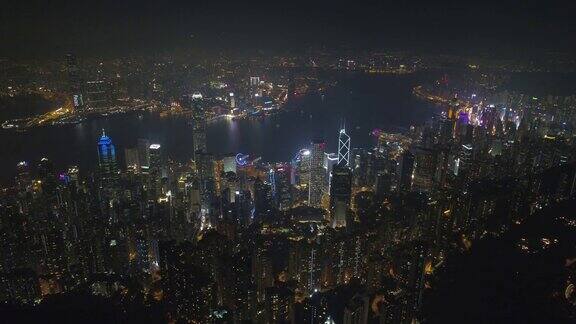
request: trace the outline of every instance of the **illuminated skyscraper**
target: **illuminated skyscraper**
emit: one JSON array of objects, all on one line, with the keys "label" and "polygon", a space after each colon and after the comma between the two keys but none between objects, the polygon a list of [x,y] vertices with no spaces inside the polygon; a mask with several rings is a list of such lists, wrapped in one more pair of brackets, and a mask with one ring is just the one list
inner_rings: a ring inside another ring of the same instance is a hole
[{"label": "illuminated skyscraper", "polygon": [[231,172],[237,173],[237,169],[236,156],[234,155],[228,155],[230,156],[225,156],[223,159],[223,171],[224,173]]},{"label": "illuminated skyscraper", "polygon": [[320,207],[321,205],[322,196],[323,192],[326,187],[325,170],[323,166],[324,162],[325,151],[326,143],[322,140],[315,140],[311,142],[310,167],[310,171],[309,194],[308,202],[311,206],[316,207]]},{"label": "illuminated skyscraper", "polygon": [[107,107],[110,105],[109,96],[109,86],[102,75],[98,73],[95,78],[91,80],[86,82],[85,86],[86,90],[86,103],[89,109],[98,109]]},{"label": "illuminated skyscraper", "polygon": [[67,175],[68,175],[70,179],[70,183],[77,186],[79,182],[79,168],[76,166],[71,166],[68,168]]},{"label": "illuminated skyscraper", "polygon": [[196,159],[197,152],[206,152],[206,129],[207,125],[206,118],[204,111],[201,105],[201,98],[199,99],[192,99],[193,119],[193,136],[194,158],[195,161]]},{"label": "illuminated skyscraper", "polygon": [[31,183],[30,170],[28,162],[24,161],[17,163],[17,166],[16,184],[19,191],[22,192],[26,191],[28,187]]},{"label": "illuminated skyscraper", "polygon": [[146,169],[141,171],[144,171],[142,172],[149,170],[148,169],[150,165],[150,154],[149,150],[150,144],[149,140],[145,139],[138,139],[137,144],[138,153],[139,165],[141,169]]},{"label": "illuminated skyscraper", "polygon": [[254,182],[254,193],[255,213],[255,217],[259,220],[266,220],[271,216],[274,203],[274,200],[272,196],[271,188],[269,184],[258,179]]},{"label": "illuminated skyscraper", "polygon": [[330,188],[331,178],[332,171],[335,166],[338,165],[338,154],[336,153],[325,153],[324,163],[325,173],[327,175],[326,179],[327,184],[328,192],[330,192]]},{"label": "illuminated skyscraper", "polygon": [[271,192],[271,194],[274,200],[276,200],[276,181],[275,172],[274,168],[270,168],[268,175],[268,182],[270,186]]},{"label": "illuminated skyscraper", "polygon": [[138,173],[140,168],[139,165],[139,159],[138,152],[137,148],[127,148],[124,150],[125,154],[125,163],[127,171],[131,172],[132,173]]},{"label": "illuminated skyscraper", "polygon": [[82,93],[82,82],[79,69],[78,64],[76,57],[72,54],[68,54],[65,56],[66,66],[66,70],[68,78],[68,85],[74,108],[77,110],[80,110],[84,108],[84,101]]},{"label": "illuminated skyscraper", "polygon": [[265,310],[266,318],[269,323],[289,323],[294,322],[293,316],[294,292],[288,288],[280,286],[282,287],[270,287],[265,289]]},{"label": "illuminated skyscraper", "polygon": [[432,188],[435,173],[436,169],[436,164],[437,156],[435,151],[421,147],[417,147],[412,150],[412,152],[414,155],[414,167],[412,179],[412,190],[419,191],[430,191]]},{"label": "illuminated skyscraper", "polygon": [[229,95],[230,103],[230,107],[231,109],[235,109],[236,107],[236,102],[234,93],[230,92]]},{"label": "illuminated skyscraper", "polygon": [[195,177],[190,180],[188,187],[188,200],[189,198],[188,207],[188,211],[189,221],[193,223],[196,229],[201,229],[202,224],[201,203],[201,198],[199,180]]},{"label": "illuminated skyscraper", "polygon": [[206,122],[205,118],[199,118],[194,121],[193,135],[193,140],[194,150],[195,156],[197,152],[206,152]]},{"label": "illuminated skyscraper", "polygon": [[151,144],[149,147],[149,173],[150,187],[155,193],[154,198],[161,194],[161,179],[162,175],[161,170],[162,166],[162,162],[161,145],[159,144]]},{"label": "illuminated skyscraper", "polygon": [[258,76],[254,76],[250,77],[250,86],[253,87],[257,87],[260,83],[260,77]]},{"label": "illuminated skyscraper", "polygon": [[98,142],[98,154],[99,162],[100,178],[102,186],[107,187],[112,187],[115,183],[118,177],[118,171],[114,145],[113,144],[111,139],[106,135],[104,130],[102,130],[102,135]]},{"label": "illuminated skyscraper", "polygon": [[215,186],[214,163],[214,157],[210,154],[200,151],[196,151],[196,164],[199,182],[200,183],[201,209],[203,219],[201,228],[204,228],[211,223],[209,216],[212,210],[212,206],[215,196]]},{"label": "illuminated skyscraper", "polygon": [[151,173],[153,172],[160,173],[161,163],[161,145],[159,144],[151,144],[149,147],[149,161]]},{"label": "illuminated skyscraper", "polygon": [[249,81],[249,85],[250,97],[252,101],[252,104],[257,104],[258,101],[261,96],[261,92],[259,89],[260,81],[260,77],[256,76],[252,76]]},{"label": "illuminated skyscraper", "polygon": [[279,208],[282,210],[286,210],[291,206],[292,200],[291,190],[290,183],[290,175],[291,171],[289,165],[282,165],[276,168],[275,176],[276,182],[276,196]]},{"label": "illuminated skyscraper", "polygon": [[349,166],[350,164],[350,137],[346,132],[345,128],[343,127],[342,127],[339,132],[338,149],[338,164],[341,165]]},{"label": "illuminated skyscraper", "polygon": [[330,195],[330,210],[333,227],[339,227],[346,226],[346,220],[347,212],[350,207],[351,198],[352,192],[351,193],[352,181],[352,173],[349,167],[338,165],[333,168],[331,176]]},{"label": "illuminated skyscraper", "polygon": [[368,173],[369,167],[370,153],[368,150],[361,148],[355,148],[352,155],[351,167],[352,167],[354,179],[353,180],[355,186],[367,186],[369,177]]},{"label": "illuminated skyscraper", "polygon": [[300,185],[309,185],[310,179],[310,171],[311,151],[307,149],[303,149],[299,151],[295,160],[295,169],[297,169],[298,179],[297,183]]}]

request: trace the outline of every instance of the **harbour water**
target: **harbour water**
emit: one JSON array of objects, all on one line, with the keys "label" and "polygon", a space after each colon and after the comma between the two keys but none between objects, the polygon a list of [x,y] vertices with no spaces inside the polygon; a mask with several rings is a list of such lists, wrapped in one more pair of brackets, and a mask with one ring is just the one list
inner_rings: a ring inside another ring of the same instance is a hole
[{"label": "harbour water", "polygon": [[[210,123],[207,132],[207,149],[214,154],[245,153],[254,158],[261,157],[263,161],[289,161],[296,152],[307,145],[313,137],[324,137],[331,152],[336,150],[338,129],[344,120],[348,133],[352,136],[352,147],[369,147],[373,142],[370,132],[375,128],[393,132],[404,130],[410,126],[420,124],[431,117],[436,110],[431,104],[418,100],[411,93],[413,87],[430,76],[413,74],[409,75],[343,75],[337,85],[322,94],[313,93],[291,102],[285,111],[261,120],[244,119],[234,120],[220,119]],[[152,142],[161,144],[165,153],[170,158],[183,161],[191,158],[193,149],[192,140],[192,130],[186,119],[179,117],[162,117],[151,113],[132,113],[89,119],[76,125],[54,126],[32,129],[21,133],[0,129],[0,139],[2,143],[0,150],[0,181],[4,184],[9,183],[14,175],[17,162],[23,160],[35,163],[44,156],[53,161],[57,169],[64,169],[71,165],[78,165],[81,171],[93,170],[97,162],[96,143],[103,128],[112,139],[116,147],[119,163],[123,166],[124,148],[135,147],[138,138],[148,138]]]}]

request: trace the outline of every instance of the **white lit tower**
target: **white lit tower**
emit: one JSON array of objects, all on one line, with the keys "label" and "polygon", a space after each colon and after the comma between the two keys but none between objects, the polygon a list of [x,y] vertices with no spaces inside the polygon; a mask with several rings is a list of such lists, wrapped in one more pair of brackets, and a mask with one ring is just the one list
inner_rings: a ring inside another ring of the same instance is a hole
[{"label": "white lit tower", "polygon": [[346,133],[345,126],[344,126],[340,129],[339,133],[338,146],[338,165],[341,166],[349,166],[350,158],[350,136]]},{"label": "white lit tower", "polygon": [[149,188],[151,192],[151,198],[156,199],[162,192],[161,180],[162,176],[162,159],[161,144],[151,144],[148,149],[149,155]]},{"label": "white lit tower", "polygon": [[235,96],[233,92],[231,92],[229,93],[230,107],[231,109],[235,109],[236,107],[236,103]]}]

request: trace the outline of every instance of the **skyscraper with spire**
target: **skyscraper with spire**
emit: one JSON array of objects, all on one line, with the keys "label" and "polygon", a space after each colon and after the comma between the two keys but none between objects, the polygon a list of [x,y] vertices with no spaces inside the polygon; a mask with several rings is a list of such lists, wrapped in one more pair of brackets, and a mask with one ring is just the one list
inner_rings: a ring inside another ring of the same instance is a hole
[{"label": "skyscraper with spire", "polygon": [[350,163],[350,137],[346,132],[344,121],[339,132],[338,145],[338,164],[331,170],[330,177],[330,211],[333,227],[346,227],[346,220],[351,201],[352,189],[352,172],[349,167]]}]

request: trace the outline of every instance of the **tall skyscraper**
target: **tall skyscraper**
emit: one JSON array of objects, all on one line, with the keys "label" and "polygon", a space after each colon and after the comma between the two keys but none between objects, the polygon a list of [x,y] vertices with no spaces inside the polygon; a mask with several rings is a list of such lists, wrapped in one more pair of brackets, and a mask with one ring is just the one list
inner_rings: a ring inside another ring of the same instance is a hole
[{"label": "tall skyscraper", "polygon": [[115,152],[115,148],[113,144],[111,139],[106,135],[104,130],[102,130],[102,134],[98,142],[98,154],[99,162],[100,178],[102,186],[110,188],[114,185],[118,177],[118,170]]},{"label": "tall skyscraper", "polygon": [[290,174],[291,172],[290,167],[287,163],[286,165],[277,166],[275,174],[276,184],[276,196],[279,208],[283,210],[290,208],[292,202],[292,198],[290,182]]},{"label": "tall skyscraper", "polygon": [[369,174],[368,176],[369,167],[370,153],[368,150],[361,148],[355,148],[352,155],[351,167],[352,167],[354,177],[353,181],[355,186],[368,186]]},{"label": "tall skyscraper", "polygon": [[193,113],[193,138],[194,158],[195,161],[197,152],[206,152],[206,129],[207,123],[205,114],[201,104],[201,98],[195,98],[193,95],[191,104]]},{"label": "tall skyscraper", "polygon": [[453,139],[453,135],[455,124],[455,120],[453,119],[446,118],[440,122],[440,131],[439,142],[442,144],[449,144]]},{"label": "tall skyscraper", "polygon": [[159,144],[151,144],[149,147],[149,164],[151,172],[155,172],[159,173],[160,172],[161,164],[161,145]]},{"label": "tall skyscraper", "polygon": [[206,152],[206,122],[205,118],[197,118],[194,123],[193,134],[193,138],[194,152]]},{"label": "tall skyscraper", "polygon": [[101,74],[99,72],[94,79],[86,82],[85,86],[86,90],[86,103],[89,109],[99,109],[107,107],[110,105],[109,96],[109,92],[108,85]]},{"label": "tall skyscraper", "polygon": [[272,195],[271,188],[269,184],[260,180],[261,179],[256,179],[254,183],[254,193],[255,213],[255,217],[259,220],[268,220],[272,213],[274,202]]},{"label": "tall skyscraper", "polygon": [[210,154],[200,151],[196,151],[196,164],[200,188],[201,201],[202,227],[203,228],[210,224],[210,214],[212,211],[212,204],[214,200],[215,194],[214,157]]},{"label": "tall skyscraper", "polygon": [[334,166],[338,165],[338,154],[336,153],[325,153],[324,165],[325,171],[326,169],[325,174],[327,175],[326,179],[328,190],[329,193],[330,191],[330,186],[332,170]]},{"label": "tall skyscraper", "polygon": [[415,147],[412,152],[414,155],[414,169],[412,179],[412,190],[419,191],[429,191],[432,189],[436,168],[437,156],[436,151],[422,147]]},{"label": "tall skyscraper", "polygon": [[149,185],[155,194],[153,195],[155,200],[161,193],[162,162],[161,145],[159,144],[151,144],[149,147]]},{"label": "tall skyscraper", "polygon": [[275,169],[271,167],[268,173],[268,182],[270,186],[271,192],[271,194],[274,200],[276,200],[276,184]]},{"label": "tall skyscraper", "polygon": [[82,91],[82,82],[79,69],[78,64],[76,57],[72,54],[68,54],[65,56],[66,66],[66,70],[68,78],[68,86],[72,99],[73,105],[75,110],[80,110],[84,108],[84,101]]},{"label": "tall skyscraper", "polygon": [[147,173],[150,165],[150,154],[149,149],[150,145],[150,141],[146,139],[138,139],[137,144],[138,153],[139,165],[142,170],[140,171]]},{"label": "tall skyscraper", "polygon": [[28,162],[24,161],[22,161],[17,164],[17,172],[16,179],[15,177],[17,187],[20,192],[22,192],[26,191],[29,186],[30,186],[31,182],[30,170]]},{"label": "tall skyscraper", "polygon": [[259,89],[260,81],[260,77],[256,76],[251,76],[249,82],[249,86],[250,96],[252,103],[253,104],[257,104],[258,100],[261,96],[261,92]]},{"label": "tall skyscraper", "polygon": [[300,185],[309,185],[310,179],[310,169],[311,155],[311,151],[307,149],[302,149],[298,154],[295,162],[296,162],[294,169],[297,169],[298,179],[297,183]]},{"label": "tall skyscraper", "polygon": [[232,172],[236,173],[237,171],[236,155],[229,155],[224,157],[223,158],[223,173]]},{"label": "tall skyscraper", "polygon": [[125,156],[125,163],[127,171],[133,173],[139,173],[140,169],[138,150],[137,148],[127,148],[124,150]]},{"label": "tall skyscraper", "polygon": [[265,310],[266,318],[269,323],[294,323],[294,313],[293,309],[294,299],[294,292],[286,287],[281,286],[279,287],[269,287],[265,289]]},{"label": "tall skyscraper", "polygon": [[321,206],[322,195],[325,188],[325,170],[323,166],[324,162],[325,151],[326,143],[322,140],[313,140],[311,144],[310,165],[310,172],[309,193],[308,202],[310,206],[317,207]]},{"label": "tall skyscraper", "polygon": [[332,227],[339,227],[346,226],[346,220],[347,212],[350,207],[352,191],[352,171],[346,166],[342,165],[338,165],[333,168],[331,176],[330,195],[330,210],[332,221]]},{"label": "tall skyscraper", "polygon": [[341,165],[350,166],[350,143],[351,145],[350,137],[346,132],[345,127],[342,127],[339,132],[338,149],[338,164]]},{"label": "tall skyscraper", "polygon": [[231,92],[229,93],[230,107],[231,109],[235,109],[236,107],[236,103],[235,96],[233,92]]},{"label": "tall skyscraper", "polygon": [[408,150],[402,154],[400,162],[398,166],[398,172],[397,183],[400,190],[410,190],[412,185],[412,174],[413,176],[415,158],[413,154]]},{"label": "tall skyscraper", "polygon": [[375,197],[378,199],[382,199],[385,195],[389,193],[390,189],[391,181],[391,174],[385,171],[381,171],[379,172],[378,172],[376,177],[375,192]]}]

